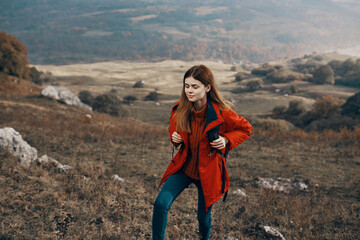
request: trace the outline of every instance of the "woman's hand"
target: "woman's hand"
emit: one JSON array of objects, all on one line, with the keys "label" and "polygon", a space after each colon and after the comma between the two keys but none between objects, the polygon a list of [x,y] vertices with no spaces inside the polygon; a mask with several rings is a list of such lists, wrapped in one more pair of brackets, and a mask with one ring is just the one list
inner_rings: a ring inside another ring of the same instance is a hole
[{"label": "woman's hand", "polygon": [[172,134],[172,140],[173,142],[178,144],[182,142],[183,142],[183,140],[180,135],[179,133],[175,132]]},{"label": "woman's hand", "polygon": [[229,141],[226,137],[220,136],[218,136],[220,137],[212,142],[210,142],[211,147],[215,148],[216,149],[220,150],[226,147],[226,146]]}]

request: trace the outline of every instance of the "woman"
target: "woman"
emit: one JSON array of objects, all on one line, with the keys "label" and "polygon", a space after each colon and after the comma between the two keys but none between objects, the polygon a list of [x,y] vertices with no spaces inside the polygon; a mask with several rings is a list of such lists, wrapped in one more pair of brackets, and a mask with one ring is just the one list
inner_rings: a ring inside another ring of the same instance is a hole
[{"label": "woman", "polygon": [[153,240],[164,239],[168,212],[173,202],[189,184],[194,183],[198,190],[198,206],[197,217],[199,224],[199,233],[203,239],[208,239],[210,234],[212,205],[228,190],[230,184],[225,159],[227,153],[249,137],[252,127],[246,119],[238,115],[232,110],[233,105],[221,97],[216,87],[213,75],[205,65],[192,66],[184,75],[183,84],[180,100],[173,108],[170,120],[169,130],[171,141],[179,150],[168,167],[159,185],[164,184],[155,201],[152,223]]}]

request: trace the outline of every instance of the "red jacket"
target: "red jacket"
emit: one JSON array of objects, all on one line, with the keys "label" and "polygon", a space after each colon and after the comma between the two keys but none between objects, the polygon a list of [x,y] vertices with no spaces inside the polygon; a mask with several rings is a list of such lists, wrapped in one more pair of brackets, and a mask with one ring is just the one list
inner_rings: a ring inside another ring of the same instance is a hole
[{"label": "red jacket", "polygon": [[[231,150],[250,137],[252,127],[246,119],[240,116],[230,109],[223,109],[220,113],[220,107],[216,104],[208,100],[207,109],[207,118],[201,138],[199,146],[199,174],[205,200],[205,204],[207,209],[221,197],[228,189],[230,185],[228,172],[226,168],[225,153]],[[169,176],[180,170],[187,158],[187,156],[190,146],[189,147],[188,133],[184,132],[178,132],[183,140],[181,147],[170,163],[161,180],[159,187],[166,181]],[[211,147],[209,141],[207,132],[217,126],[219,126],[219,135],[226,137],[229,141],[225,149],[214,151],[211,154]],[[176,131],[176,121],[173,117],[179,103],[179,101],[173,108],[169,123],[170,123],[169,132],[171,140],[172,133]]]}]

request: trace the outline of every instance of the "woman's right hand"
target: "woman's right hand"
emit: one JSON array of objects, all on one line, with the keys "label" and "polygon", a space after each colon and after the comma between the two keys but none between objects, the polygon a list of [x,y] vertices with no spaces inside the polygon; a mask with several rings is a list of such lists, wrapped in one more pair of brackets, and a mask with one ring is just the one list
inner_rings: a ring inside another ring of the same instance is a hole
[{"label": "woman's right hand", "polygon": [[172,140],[173,142],[178,144],[182,142],[183,142],[183,140],[180,135],[179,133],[175,132],[172,134]]}]

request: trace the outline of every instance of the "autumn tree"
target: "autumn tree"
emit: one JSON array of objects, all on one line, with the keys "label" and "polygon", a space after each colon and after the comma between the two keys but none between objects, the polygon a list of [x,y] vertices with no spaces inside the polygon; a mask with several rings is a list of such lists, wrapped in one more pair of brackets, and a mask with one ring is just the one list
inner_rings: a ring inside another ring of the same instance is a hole
[{"label": "autumn tree", "polygon": [[317,116],[317,118],[329,118],[335,114],[340,114],[341,110],[341,106],[345,103],[345,100],[337,97],[327,96],[323,96],[323,97],[316,100],[312,107],[312,112],[314,116]]},{"label": "autumn tree", "polygon": [[0,31],[0,71],[10,75],[16,76],[25,79],[30,79],[29,73],[30,71],[28,65],[29,64],[28,59],[28,52],[24,44],[17,40],[13,35],[7,34],[4,31]]}]

